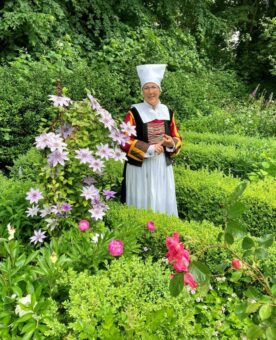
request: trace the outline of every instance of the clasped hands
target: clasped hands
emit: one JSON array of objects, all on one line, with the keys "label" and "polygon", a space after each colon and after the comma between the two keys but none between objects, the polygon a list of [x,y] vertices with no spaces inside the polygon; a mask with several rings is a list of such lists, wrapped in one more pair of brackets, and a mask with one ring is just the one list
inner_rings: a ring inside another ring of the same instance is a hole
[{"label": "clasped hands", "polygon": [[158,142],[160,143],[155,144],[155,153],[158,155],[164,152],[164,147],[173,148],[175,145],[173,140],[172,137],[164,133],[162,141]]}]

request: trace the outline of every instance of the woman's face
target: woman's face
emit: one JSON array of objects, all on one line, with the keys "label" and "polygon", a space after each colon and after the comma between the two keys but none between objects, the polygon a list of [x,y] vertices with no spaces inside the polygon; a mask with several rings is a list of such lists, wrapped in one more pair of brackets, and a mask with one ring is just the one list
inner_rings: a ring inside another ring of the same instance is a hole
[{"label": "woman's face", "polygon": [[160,93],[160,89],[158,85],[154,83],[150,82],[147,82],[143,87],[143,92],[144,100],[149,104],[153,106],[156,106],[159,102]]}]

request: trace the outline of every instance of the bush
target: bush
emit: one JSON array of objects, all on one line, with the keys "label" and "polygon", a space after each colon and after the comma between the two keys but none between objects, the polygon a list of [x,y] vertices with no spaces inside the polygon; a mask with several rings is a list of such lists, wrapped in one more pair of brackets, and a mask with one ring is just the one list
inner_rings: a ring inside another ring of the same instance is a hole
[{"label": "bush", "polygon": [[[206,170],[193,171],[179,167],[174,168],[176,187],[176,193],[178,205],[179,216],[185,220],[194,220],[201,221],[206,220],[210,221],[216,225],[223,225],[223,212],[222,208],[230,194],[240,182],[240,180],[224,174],[218,171],[211,173]],[[270,179],[266,179],[255,183],[250,183],[242,197],[242,201],[248,209],[243,215],[243,219],[249,232],[256,236],[263,235],[267,233],[275,232],[275,223],[274,223],[276,211],[275,192],[275,181]],[[113,169],[113,176],[121,177],[122,173],[122,166]],[[118,186],[117,190],[121,190]]]},{"label": "bush", "polygon": [[[230,194],[240,182],[239,180],[229,176],[225,176],[219,172],[210,173],[206,170],[194,171],[177,167],[175,170],[176,189],[179,213],[182,218],[190,220],[202,220],[206,219],[213,222],[216,225],[222,225],[224,220],[222,208]],[[243,219],[249,232],[257,236],[275,232],[276,205],[275,196],[275,181],[267,179],[267,180],[249,184],[242,198],[242,201],[248,209],[243,215]]]},{"label": "bush", "polygon": [[0,174],[0,232],[2,236],[8,233],[6,229],[8,222],[17,229],[18,236],[19,234],[22,240],[27,239],[33,232],[33,224],[34,222],[29,219],[26,214],[27,203],[25,197],[26,197],[26,193],[32,185],[32,181],[21,181],[7,178]]},{"label": "bush", "polygon": [[229,135],[212,133],[208,132],[202,133],[194,131],[185,131],[184,126],[181,132],[184,138],[184,142],[186,139],[189,143],[198,144],[204,143],[207,144],[219,144],[227,146],[232,146],[238,149],[246,150],[254,152],[254,153],[261,152],[276,148],[276,143],[274,139],[269,139],[267,138],[263,139],[259,139],[255,137],[242,136],[238,135]]},{"label": "bush", "polygon": [[[247,320],[239,321],[233,314],[234,305],[239,301],[231,300],[230,304],[224,294],[212,294],[216,297],[209,298],[209,304],[217,309],[218,313],[214,313],[205,323],[201,323],[202,313],[195,304],[193,297],[184,290],[178,298],[171,297],[168,290],[169,280],[169,271],[164,269],[159,263],[154,263],[149,259],[144,263],[136,257],[126,259],[122,258],[112,262],[107,271],[100,271],[96,276],[90,276],[85,273],[78,274],[70,271],[67,277],[59,282],[70,286],[69,300],[65,302],[65,307],[72,320],[69,324],[70,334],[67,339],[74,339],[78,338],[87,339],[97,338],[102,339],[183,339],[201,336],[206,339],[212,339],[212,334],[217,328],[216,322],[221,319],[225,322],[224,329],[221,329],[222,334],[240,335]],[[228,315],[222,315],[221,310],[224,303],[228,305],[232,313]],[[194,317],[196,313],[198,321]]]},{"label": "bush", "polygon": [[41,154],[37,149],[33,148],[32,148],[25,154],[21,155],[14,161],[14,165],[8,169],[10,170],[9,176],[15,180],[30,180],[35,181],[37,178],[38,174],[41,170],[41,166],[43,159],[42,155]]},{"label": "bush", "polygon": [[193,144],[189,142],[185,142],[180,153],[175,159],[177,165],[185,166],[192,170],[197,170],[202,168],[206,168],[211,171],[215,170],[219,170],[223,172],[227,175],[231,175],[242,178],[248,178],[248,174],[257,168],[261,168],[261,162],[266,159],[257,151],[253,152],[245,149],[237,149],[231,145],[226,146],[219,144],[204,144],[206,143]]},{"label": "bush", "polygon": [[236,103],[222,109],[215,108],[209,116],[194,116],[184,122],[185,129],[191,130],[203,133],[207,132],[223,134],[237,134],[246,136],[261,137],[274,137],[276,134],[275,111],[275,103],[273,102],[268,106],[264,106],[260,103],[256,102],[252,103],[248,102],[243,103],[241,102],[234,102]]}]

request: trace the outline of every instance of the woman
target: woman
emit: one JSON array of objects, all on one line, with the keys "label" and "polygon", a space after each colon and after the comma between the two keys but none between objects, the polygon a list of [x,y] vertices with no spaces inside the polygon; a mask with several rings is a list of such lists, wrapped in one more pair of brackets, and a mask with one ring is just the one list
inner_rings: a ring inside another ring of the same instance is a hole
[{"label": "woman", "polygon": [[124,171],[124,178],[122,192],[122,202],[141,208],[151,208],[152,210],[178,216],[175,192],[175,185],[171,158],[176,155],[180,151],[182,140],[177,130],[173,113],[166,105],[162,104],[159,99],[161,92],[161,81],[163,78],[166,65],[160,64],[137,65],[138,75],[140,79],[144,102],[132,105],[130,110],[125,117],[124,123],[136,127],[136,136],[132,134],[129,142],[121,148],[127,153],[127,160]]}]

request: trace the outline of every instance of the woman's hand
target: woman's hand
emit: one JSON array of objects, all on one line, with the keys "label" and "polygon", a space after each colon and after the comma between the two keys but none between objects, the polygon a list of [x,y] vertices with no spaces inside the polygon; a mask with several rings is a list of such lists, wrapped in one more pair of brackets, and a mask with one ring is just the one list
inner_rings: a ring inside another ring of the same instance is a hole
[{"label": "woman's hand", "polygon": [[172,148],[176,145],[175,144],[172,137],[166,134],[164,134],[163,137],[163,146],[170,148]]},{"label": "woman's hand", "polygon": [[155,144],[155,153],[158,155],[162,153],[163,152],[164,152],[163,144],[163,140],[162,142]]}]

